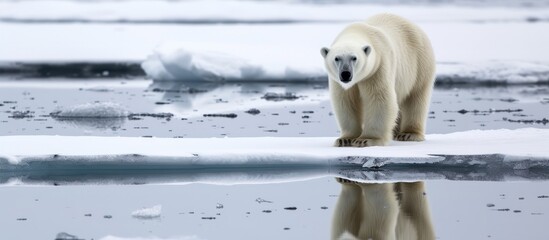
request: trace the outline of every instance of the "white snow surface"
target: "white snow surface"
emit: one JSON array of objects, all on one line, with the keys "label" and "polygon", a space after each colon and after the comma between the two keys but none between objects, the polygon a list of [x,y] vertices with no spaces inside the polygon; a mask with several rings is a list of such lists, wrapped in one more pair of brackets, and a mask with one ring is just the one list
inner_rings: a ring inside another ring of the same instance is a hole
[{"label": "white snow surface", "polygon": [[[361,148],[340,148],[332,147],[335,137],[304,138],[292,137],[226,138],[205,138],[183,139],[77,136],[0,136],[0,153],[8,162],[0,160],[0,167],[23,166],[33,161],[55,161],[59,164],[70,163],[72,157],[87,156],[86,160],[80,160],[92,165],[96,162],[113,161],[130,166],[136,163],[146,163],[160,166],[167,164],[183,166],[204,165],[210,166],[223,165],[242,166],[251,165],[270,166],[300,164],[323,164],[327,165],[336,163],[361,164],[366,167],[379,166],[390,163],[432,163],[442,161],[446,158],[435,155],[457,155],[461,156],[499,154],[504,156],[506,161],[549,160],[549,129],[524,128],[515,130],[476,130],[446,134],[427,134],[425,142],[391,142],[389,146]],[[149,156],[135,160],[125,160],[124,158],[108,157],[127,154]],[[470,163],[481,164],[490,164],[490,162],[479,162],[473,159]],[[458,161],[447,164],[461,163]]]},{"label": "white snow surface", "polygon": [[111,102],[95,102],[93,103],[87,103],[69,107],[60,108],[50,114],[52,116],[58,118],[121,118],[128,117],[129,112],[126,110],[119,104]]},{"label": "white snow surface", "polygon": [[155,205],[155,206],[147,208],[144,208],[136,210],[131,213],[132,217],[136,218],[145,219],[159,218],[161,215],[162,209],[162,205]]}]

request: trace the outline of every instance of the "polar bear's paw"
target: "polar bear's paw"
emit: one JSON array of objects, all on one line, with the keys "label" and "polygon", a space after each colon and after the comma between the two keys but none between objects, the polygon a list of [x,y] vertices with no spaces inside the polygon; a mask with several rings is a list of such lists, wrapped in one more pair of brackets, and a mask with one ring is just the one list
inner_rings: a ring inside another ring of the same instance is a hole
[{"label": "polar bear's paw", "polygon": [[339,138],[334,142],[334,146],[337,147],[348,147],[352,146],[352,143],[354,139],[350,138]]},{"label": "polar bear's paw", "polygon": [[335,179],[338,183],[343,184],[354,184],[358,183],[358,182],[342,178],[338,177],[335,178]]},{"label": "polar bear's paw", "polygon": [[368,141],[371,141],[371,139],[354,139],[352,143],[352,146],[355,147],[365,147],[369,146],[368,143]]},{"label": "polar bear's paw", "polygon": [[352,141],[352,146],[355,147],[360,147],[377,146],[381,146],[385,145],[384,141],[377,139],[373,139],[357,138]]},{"label": "polar bear's paw", "polygon": [[394,138],[395,140],[400,141],[424,141],[425,139],[424,135],[423,134],[411,133],[398,133]]}]

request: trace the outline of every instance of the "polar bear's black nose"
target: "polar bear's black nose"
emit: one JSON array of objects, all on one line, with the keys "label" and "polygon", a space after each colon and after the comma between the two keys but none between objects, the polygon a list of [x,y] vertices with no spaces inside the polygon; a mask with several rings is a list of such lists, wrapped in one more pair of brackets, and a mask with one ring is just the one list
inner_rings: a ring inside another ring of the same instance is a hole
[{"label": "polar bear's black nose", "polygon": [[351,75],[352,75],[350,71],[342,71],[340,75],[340,80],[344,83],[346,83],[350,81],[351,79]]}]

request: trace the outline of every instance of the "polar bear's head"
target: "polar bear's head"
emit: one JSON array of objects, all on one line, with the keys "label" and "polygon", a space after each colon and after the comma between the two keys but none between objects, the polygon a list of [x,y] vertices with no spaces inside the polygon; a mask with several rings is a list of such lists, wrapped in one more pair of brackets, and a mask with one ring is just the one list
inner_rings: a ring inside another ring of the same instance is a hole
[{"label": "polar bear's head", "polygon": [[359,47],[343,46],[334,46],[330,49],[325,47],[320,50],[325,62],[325,66],[330,78],[339,83],[344,89],[348,89],[358,82],[369,76],[373,70],[374,62],[372,54],[373,48],[369,45]]}]

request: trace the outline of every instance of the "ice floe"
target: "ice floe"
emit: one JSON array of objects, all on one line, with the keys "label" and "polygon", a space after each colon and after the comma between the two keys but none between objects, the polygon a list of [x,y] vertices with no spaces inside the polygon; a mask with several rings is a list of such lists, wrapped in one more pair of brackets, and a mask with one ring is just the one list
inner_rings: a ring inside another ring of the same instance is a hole
[{"label": "ice floe", "polygon": [[[91,103],[88,103],[65,107],[59,107],[48,115],[58,121],[86,128],[95,129],[119,129],[126,120],[139,120],[146,117],[170,119],[175,115],[171,113],[132,113],[118,103],[110,102],[95,102]],[[23,112],[25,113],[14,112],[12,118],[18,118],[33,117],[32,112]]]},{"label": "ice floe", "polygon": [[[156,48],[141,65],[149,78],[162,81],[258,81],[281,80],[288,81],[324,79],[324,73],[319,56],[314,51],[314,57],[301,55],[298,46],[285,46],[281,45],[266,47],[259,44],[216,44],[216,48],[195,44],[186,47],[184,43],[168,42]],[[281,48],[295,52],[291,55],[280,54]]]},{"label": "ice floe", "polygon": [[[426,142],[392,142],[389,146],[362,148],[336,148],[331,146],[335,138],[328,137],[310,138],[274,138],[270,137],[248,138],[205,138],[183,139],[111,137],[20,136],[0,136],[0,168],[5,178],[13,178],[24,172],[33,171],[41,174],[23,180],[30,181],[79,182],[93,181],[108,183],[113,181],[129,184],[191,182],[202,181],[225,184],[264,180],[275,181],[315,177],[327,173],[325,168],[333,168],[329,172],[336,175],[352,175],[347,171],[339,172],[340,167],[359,169],[360,175],[368,179],[450,178],[447,174],[481,169],[486,178],[530,170],[533,178],[549,178],[548,174],[544,174],[549,166],[549,129],[526,128],[514,130],[477,130],[444,134],[427,135]],[[72,177],[70,172],[88,173],[83,177]],[[299,174],[295,169],[317,169]],[[127,174],[127,179],[120,180],[120,173]],[[180,175],[185,170],[188,175]],[[149,182],[146,177],[153,177]],[[537,173],[541,168],[542,174]]]},{"label": "ice floe", "polygon": [[[149,73],[153,78],[165,80],[178,80],[182,81],[205,80],[215,81],[230,80],[256,79],[265,78],[266,73],[262,65],[254,64],[249,60],[222,53],[191,51],[182,48],[170,50],[159,50],[149,57],[142,65],[143,69]],[[271,73],[270,76],[277,73]]]}]

